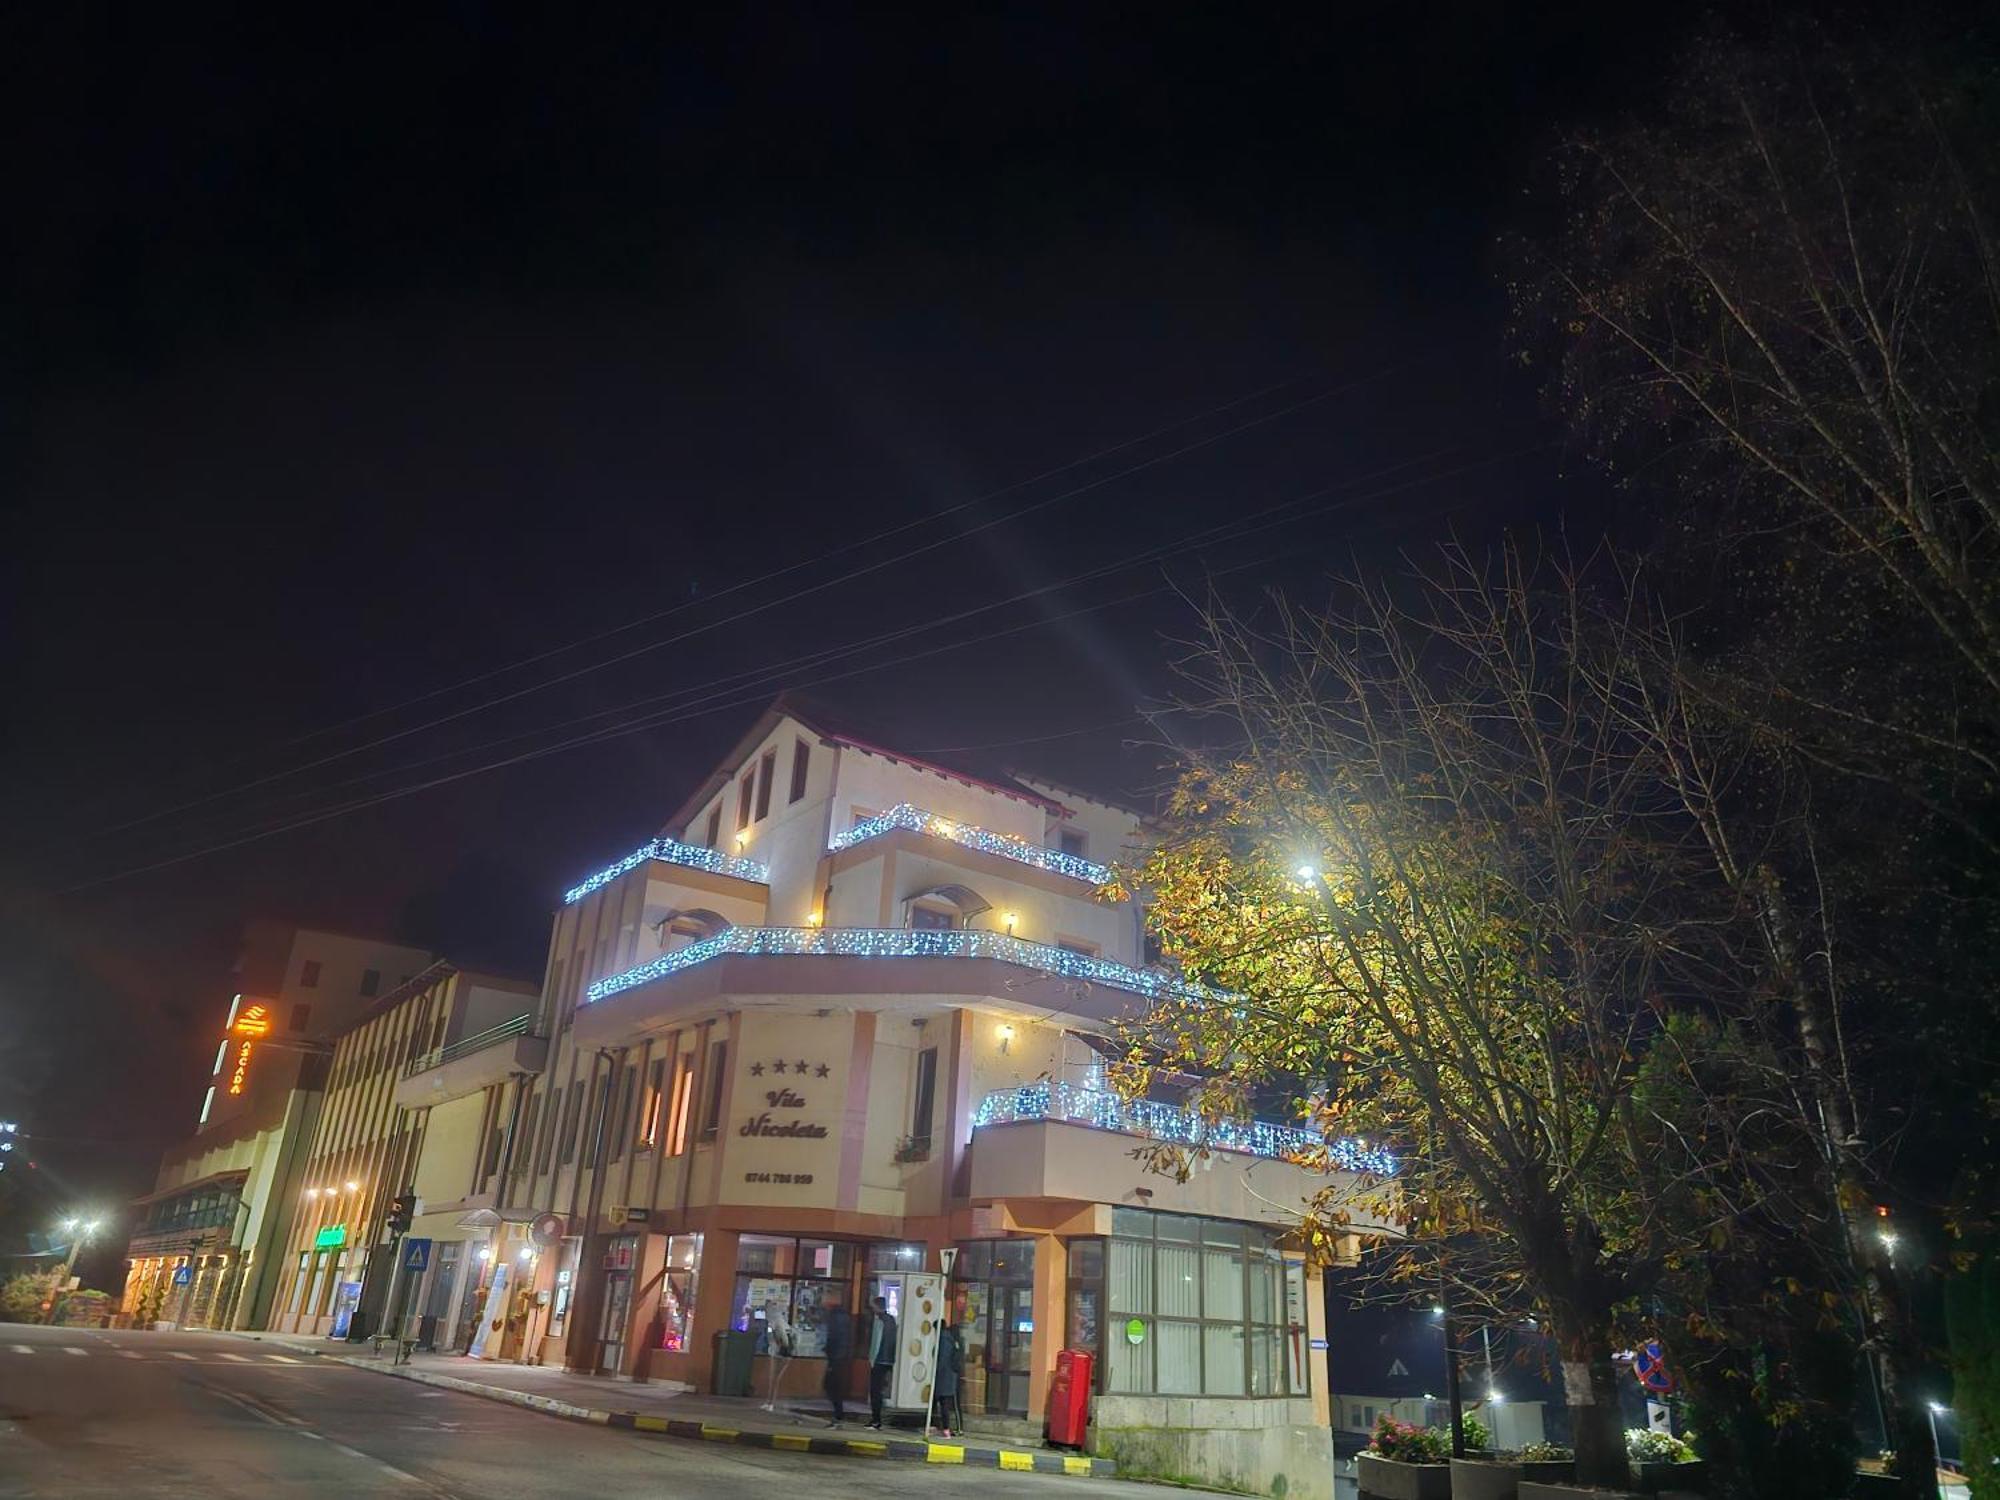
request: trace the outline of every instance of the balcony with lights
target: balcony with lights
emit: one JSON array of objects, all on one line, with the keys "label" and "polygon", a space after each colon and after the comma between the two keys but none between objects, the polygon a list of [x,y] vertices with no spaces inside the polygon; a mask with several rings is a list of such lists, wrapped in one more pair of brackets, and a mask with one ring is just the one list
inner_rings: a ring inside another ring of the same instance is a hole
[{"label": "balcony with lights", "polygon": [[732,927],[590,985],[574,1022],[579,1042],[597,1045],[673,1019],[732,996],[937,996],[962,1001],[981,997],[1084,1017],[1102,1018],[1131,1011],[1133,1002],[1170,994],[1202,999],[1226,998],[1160,970],[1138,968],[1057,946],[987,930],[830,927]]},{"label": "balcony with lights", "polygon": [[1002,862],[1016,874],[1027,871],[1060,877],[1074,888],[1093,889],[1110,883],[1114,872],[1107,866],[1061,850],[1040,846],[1013,835],[998,833],[905,803],[857,823],[830,839],[828,853],[873,847],[901,832],[928,843],[913,845],[935,854],[943,846],[955,846]]},{"label": "balcony with lights", "polygon": [[[1329,1141],[1298,1127],[1259,1121],[1211,1123],[1176,1105],[1125,1099],[1108,1090],[1046,1081],[987,1094],[973,1112],[969,1183],[971,1198],[1120,1202],[1170,1212],[1278,1224],[1293,1223],[1329,1182],[1339,1188],[1357,1227],[1387,1227],[1397,1165],[1393,1153],[1352,1140]],[[1212,1154],[1182,1182],[1150,1169],[1132,1154],[1145,1142],[1164,1142]]]},{"label": "balcony with lights", "polygon": [[527,1012],[411,1059],[395,1088],[395,1104],[406,1109],[425,1108],[504,1082],[513,1075],[539,1073],[547,1062],[548,1039],[533,1032],[533,1012]]},{"label": "balcony with lights", "polygon": [[563,895],[564,905],[572,905],[636,869],[655,866],[670,867],[670,871],[696,872],[750,885],[769,886],[770,870],[764,863],[662,836],[651,840],[622,859],[588,877]]}]

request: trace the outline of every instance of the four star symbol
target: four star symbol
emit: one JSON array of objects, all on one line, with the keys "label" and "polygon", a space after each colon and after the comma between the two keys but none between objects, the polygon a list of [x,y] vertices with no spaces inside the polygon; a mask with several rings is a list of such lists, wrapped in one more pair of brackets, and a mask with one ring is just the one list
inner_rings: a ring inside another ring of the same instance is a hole
[{"label": "four star symbol", "polygon": [[816,1067],[816,1076],[820,1078],[825,1078],[829,1076],[829,1065],[822,1063]]},{"label": "four star symbol", "polygon": [[772,1071],[777,1074],[782,1074],[786,1072],[787,1064],[782,1060],[775,1060],[772,1065]]},{"label": "four star symbol", "polygon": [[795,1071],[802,1076],[808,1071],[808,1064],[803,1060],[799,1060],[794,1065]]},{"label": "four star symbol", "polygon": [[764,1072],[764,1065],[760,1062],[751,1063],[750,1070],[751,1076],[761,1076]]}]

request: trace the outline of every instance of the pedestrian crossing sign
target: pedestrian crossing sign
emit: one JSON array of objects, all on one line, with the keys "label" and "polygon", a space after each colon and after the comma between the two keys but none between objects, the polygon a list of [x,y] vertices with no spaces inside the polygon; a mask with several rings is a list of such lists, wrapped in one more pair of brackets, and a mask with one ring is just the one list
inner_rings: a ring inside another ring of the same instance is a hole
[{"label": "pedestrian crossing sign", "polygon": [[192,1267],[185,1265],[181,1265],[174,1268],[172,1278],[172,1284],[176,1286],[184,1286],[190,1284],[192,1279]]},{"label": "pedestrian crossing sign", "polygon": [[427,1269],[433,1240],[426,1238],[410,1238],[405,1240],[402,1263],[404,1270],[410,1272],[421,1272]]}]

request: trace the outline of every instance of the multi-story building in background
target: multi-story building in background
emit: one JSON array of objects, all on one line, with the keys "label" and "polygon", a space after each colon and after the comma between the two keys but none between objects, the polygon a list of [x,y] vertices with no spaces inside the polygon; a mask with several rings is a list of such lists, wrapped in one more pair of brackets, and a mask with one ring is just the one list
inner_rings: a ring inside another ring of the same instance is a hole
[{"label": "multi-story building in background", "polygon": [[316,1121],[332,1040],[366,1009],[430,964],[429,953],[406,945],[266,921],[248,923],[233,974],[233,993],[217,1006],[216,1052],[192,1137],[165,1153],[153,1192],[134,1203],[123,1307],[131,1320],[216,1328],[264,1326],[275,1287],[274,1258]]},{"label": "multi-story building in background", "polygon": [[[1128,1104],[1103,1085],[1109,1025],[1181,979],[1148,963],[1136,904],[1104,896],[1109,866],[1143,836],[1136,812],[1033,778],[980,775],[878,746],[781,703],[767,712],[654,838],[564,895],[534,1016],[486,1041],[419,1060],[401,1087],[404,1101],[477,1099],[478,1171],[437,1220],[485,1229],[448,1270],[438,1257],[409,1305],[462,1311],[476,1355],[741,1389],[715,1358],[719,1333],[750,1341],[749,1380],[761,1395],[779,1372],[762,1356],[777,1319],[793,1333],[787,1392],[818,1389],[827,1311],[896,1301],[910,1271],[938,1272],[953,1251],[946,1303],[967,1347],[963,1402],[972,1420],[1032,1425],[1043,1415],[1057,1351],[1082,1348],[1096,1356],[1094,1442],[1135,1472],[1202,1477],[1294,1495],[1330,1494],[1332,1461],[1319,1275],[1294,1249],[1287,1230],[1326,1178],[1285,1159],[1305,1138],[1279,1122],[1206,1130],[1170,1096]],[[1145,1170],[1133,1148],[1160,1136],[1215,1148],[1184,1182]],[[1379,1153],[1344,1147],[1342,1180],[1393,1168]]]},{"label": "multi-story building in background", "polygon": [[[264,1326],[277,1331],[327,1334],[335,1338],[381,1329],[388,1316],[417,1309],[392,1301],[395,1279],[386,1227],[391,1202],[403,1193],[429,1190],[434,1201],[446,1202],[459,1194],[438,1190],[455,1175],[462,1195],[481,1171],[482,1158],[499,1152],[510,1089],[504,1080],[451,1100],[433,1096],[407,1102],[401,1087],[407,1072],[441,1070],[465,1045],[483,1053],[503,1035],[518,1035],[531,1015],[539,991],[534,983],[470,972],[441,961],[430,965],[350,1020],[333,1042],[323,1096],[293,1199],[272,1205],[273,1216],[289,1225],[282,1237],[275,1302]],[[461,1238],[427,1221],[410,1229],[424,1244],[424,1256]]]}]

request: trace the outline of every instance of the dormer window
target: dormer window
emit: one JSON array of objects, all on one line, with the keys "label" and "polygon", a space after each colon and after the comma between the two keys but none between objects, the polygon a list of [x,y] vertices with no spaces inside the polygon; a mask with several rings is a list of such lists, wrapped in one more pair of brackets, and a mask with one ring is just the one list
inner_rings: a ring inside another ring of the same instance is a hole
[{"label": "dormer window", "polygon": [[916,930],[951,930],[958,925],[959,915],[954,908],[941,904],[921,902],[910,905],[910,927]]}]

